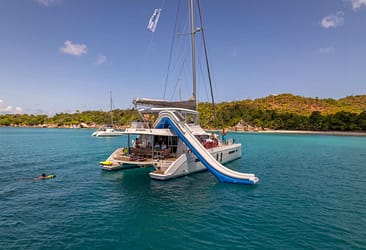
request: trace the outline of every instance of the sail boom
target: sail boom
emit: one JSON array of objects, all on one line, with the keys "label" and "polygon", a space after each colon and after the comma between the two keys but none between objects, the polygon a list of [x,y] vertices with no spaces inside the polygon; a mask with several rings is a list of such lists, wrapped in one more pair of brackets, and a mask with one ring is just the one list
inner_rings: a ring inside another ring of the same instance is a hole
[{"label": "sail boom", "polygon": [[197,105],[196,104],[196,100],[192,99],[189,100],[175,101],[164,100],[144,98],[137,98],[133,99],[133,105],[150,106],[162,108],[166,107],[183,108],[185,109],[196,110]]}]

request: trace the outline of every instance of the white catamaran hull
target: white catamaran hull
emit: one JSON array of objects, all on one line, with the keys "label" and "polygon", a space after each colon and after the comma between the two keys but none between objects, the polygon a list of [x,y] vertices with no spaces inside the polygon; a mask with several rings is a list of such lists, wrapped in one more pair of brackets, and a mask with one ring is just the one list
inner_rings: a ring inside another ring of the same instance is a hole
[{"label": "white catamaran hull", "polygon": [[118,131],[114,132],[95,132],[91,135],[97,137],[108,137],[119,136],[123,136],[124,134],[120,132],[116,132]]},{"label": "white catamaran hull", "polygon": [[[176,160],[172,164],[171,162],[162,160],[154,164],[156,171],[150,172],[150,177],[153,179],[162,180],[166,180],[183,176],[191,174],[198,172],[208,170],[192,153],[186,153],[182,155]],[[240,158],[241,158],[241,144],[234,144],[217,148],[213,148],[209,150],[212,155],[220,162],[224,164]]]},{"label": "white catamaran hull", "polygon": [[92,136],[101,137],[107,137],[118,136],[122,136],[125,134],[121,131],[119,131],[112,129],[108,129],[104,130],[100,130],[96,131],[93,133],[92,132]]},{"label": "white catamaran hull", "polygon": [[[119,148],[109,156],[105,162],[106,164],[101,164],[101,169],[109,171],[119,170],[135,168],[154,167],[155,171],[151,172],[150,175],[151,179],[166,180],[187,175],[198,172],[208,170],[192,153],[184,153],[174,161],[168,160],[158,160],[138,162],[136,161],[116,160],[120,151],[123,149]],[[230,145],[223,145],[219,147],[215,148],[208,149],[213,156],[220,162],[224,164],[235,160],[241,158],[241,144],[232,144]]]}]

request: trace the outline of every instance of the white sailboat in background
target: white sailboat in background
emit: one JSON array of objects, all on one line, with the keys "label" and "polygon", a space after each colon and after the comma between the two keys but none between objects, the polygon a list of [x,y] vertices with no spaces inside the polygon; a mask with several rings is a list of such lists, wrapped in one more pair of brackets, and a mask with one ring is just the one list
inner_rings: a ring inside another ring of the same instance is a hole
[{"label": "white sailboat in background", "polygon": [[145,167],[154,167],[153,171],[149,173],[151,178],[159,180],[166,180],[194,173],[205,170],[208,170],[217,177],[218,181],[245,184],[255,184],[260,180],[253,174],[242,173],[229,169],[222,164],[241,158],[241,143],[235,143],[234,139],[220,140],[219,135],[212,133],[208,133],[200,127],[196,107],[196,88],[195,51],[195,41],[194,37],[198,30],[203,30],[202,27],[195,29],[194,24],[194,0],[189,0],[190,17],[191,17],[192,67],[193,96],[188,100],[184,101],[171,101],[140,98],[132,100],[135,105],[141,105],[146,107],[138,110],[141,118],[141,122],[133,122],[130,128],[128,128],[122,133],[128,136],[127,145],[117,149],[104,161],[100,163],[102,170],[115,170]]},{"label": "white sailboat in background", "polygon": [[99,137],[109,137],[118,136],[122,136],[125,134],[121,131],[119,131],[114,129],[113,118],[113,107],[112,94],[110,91],[110,108],[111,124],[102,126],[96,131],[92,133],[92,136]]}]

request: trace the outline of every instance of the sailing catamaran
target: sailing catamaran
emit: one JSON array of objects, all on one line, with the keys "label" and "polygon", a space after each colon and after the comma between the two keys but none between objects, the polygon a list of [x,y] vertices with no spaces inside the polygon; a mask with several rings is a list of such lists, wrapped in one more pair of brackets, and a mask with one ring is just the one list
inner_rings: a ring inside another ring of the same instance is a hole
[{"label": "sailing catamaran", "polygon": [[194,0],[189,0],[190,13],[192,52],[192,69],[193,95],[189,100],[183,101],[174,101],[158,100],[143,98],[137,98],[132,101],[136,106],[148,106],[138,110],[142,121],[132,123],[130,128],[127,129],[122,133],[128,136],[128,143],[123,147],[116,149],[106,160],[100,163],[102,170],[115,170],[144,167],[153,167],[153,171],[149,173],[151,178],[161,180],[166,180],[194,173],[205,170],[208,170],[216,176],[219,181],[244,184],[255,184],[260,180],[253,174],[240,173],[227,168],[223,164],[237,159],[241,157],[241,143],[235,143],[234,139],[229,139],[224,141],[220,140],[219,136],[213,133],[208,133],[201,128],[199,124],[198,113],[196,110],[196,84],[195,61],[195,41],[194,36],[197,30],[194,27]]},{"label": "sailing catamaran", "polygon": [[122,131],[119,131],[114,129],[113,118],[113,106],[112,97],[112,93],[110,93],[110,110],[111,120],[111,124],[102,126],[96,131],[92,133],[92,136],[101,137],[105,137],[120,136],[124,135]]}]

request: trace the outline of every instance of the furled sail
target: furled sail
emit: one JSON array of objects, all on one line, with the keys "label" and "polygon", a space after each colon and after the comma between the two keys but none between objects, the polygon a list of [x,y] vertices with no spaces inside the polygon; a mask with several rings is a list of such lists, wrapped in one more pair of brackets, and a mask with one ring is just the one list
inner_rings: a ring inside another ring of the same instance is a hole
[{"label": "furled sail", "polygon": [[158,107],[163,108],[161,107],[180,108],[188,109],[192,110],[196,110],[196,100],[194,99],[179,101],[173,101],[163,100],[144,98],[134,98],[133,100],[133,104],[136,105]]}]

